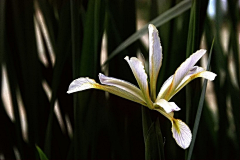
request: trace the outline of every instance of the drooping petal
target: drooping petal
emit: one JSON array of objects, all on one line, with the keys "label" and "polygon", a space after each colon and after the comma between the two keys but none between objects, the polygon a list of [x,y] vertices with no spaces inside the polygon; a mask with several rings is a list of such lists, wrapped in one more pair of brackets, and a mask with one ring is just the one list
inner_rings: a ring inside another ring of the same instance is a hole
[{"label": "drooping petal", "polygon": [[178,145],[182,148],[184,149],[188,148],[190,144],[192,139],[192,135],[191,131],[187,125],[185,123],[178,119],[174,119],[170,122],[172,122],[172,129],[173,137]]},{"label": "drooping petal", "polygon": [[151,24],[150,23],[148,27],[149,31],[149,71],[150,87],[151,95],[154,101],[156,98],[156,84],[158,76],[159,71],[162,64],[162,47],[160,41],[159,34],[158,36],[158,31],[154,25]]},{"label": "drooping petal", "polygon": [[144,98],[142,91],[134,85],[130,83],[123,80],[111,77],[108,77],[100,73],[99,74],[99,79],[101,83],[106,85],[113,86],[117,87],[139,97],[142,101],[145,101]]},{"label": "drooping petal", "polygon": [[169,113],[174,111],[178,111],[181,109],[173,102],[169,102],[164,99],[161,99],[159,100],[154,104],[160,105],[158,106],[162,107],[165,111],[167,113]]},{"label": "drooping petal", "polygon": [[[103,90],[121,97],[127,99],[141,104],[145,106],[147,106],[147,105],[144,100],[141,99],[143,98],[139,98],[139,92],[134,92],[137,90],[130,90],[132,89],[126,90],[125,90],[121,88],[114,86],[102,85],[98,83],[95,82],[95,80],[87,78],[79,78],[75,80],[70,84],[68,91],[67,92],[68,94],[89,89],[94,89],[92,88]],[[122,83],[124,83],[123,81]],[[128,83],[127,85],[129,85]]]},{"label": "drooping petal", "polygon": [[125,59],[128,63],[135,77],[142,92],[144,96],[146,102],[148,106],[148,107],[152,109],[153,107],[153,105],[149,95],[149,91],[147,79],[147,75],[144,69],[144,67],[141,61],[139,60],[135,57],[130,58],[130,61],[128,55],[126,58],[125,56]]},{"label": "drooping petal", "polygon": [[70,84],[67,92],[68,94],[76,92],[85,90],[93,88],[95,88],[95,85],[98,84],[94,81],[96,80],[90,79],[87,77],[85,78],[79,78],[71,82],[71,84]]}]

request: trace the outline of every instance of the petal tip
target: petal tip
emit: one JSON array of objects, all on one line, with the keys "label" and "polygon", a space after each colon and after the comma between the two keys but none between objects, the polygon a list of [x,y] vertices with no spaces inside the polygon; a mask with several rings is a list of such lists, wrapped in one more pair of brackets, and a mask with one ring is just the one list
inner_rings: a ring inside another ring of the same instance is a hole
[{"label": "petal tip", "polygon": [[129,61],[129,57],[127,55],[124,59],[127,61]]},{"label": "petal tip", "polygon": [[80,77],[82,78],[75,79],[74,82],[73,80],[69,86],[67,93],[69,94],[72,93],[85,90],[87,89],[94,88],[94,84],[96,84],[95,80],[91,79],[90,80],[87,76],[86,78]]},{"label": "petal tip", "polygon": [[172,122],[172,129],[173,137],[178,145],[182,148],[185,149],[187,149],[190,145],[192,139],[192,135],[191,131],[187,125],[185,123],[178,119],[173,119]]}]

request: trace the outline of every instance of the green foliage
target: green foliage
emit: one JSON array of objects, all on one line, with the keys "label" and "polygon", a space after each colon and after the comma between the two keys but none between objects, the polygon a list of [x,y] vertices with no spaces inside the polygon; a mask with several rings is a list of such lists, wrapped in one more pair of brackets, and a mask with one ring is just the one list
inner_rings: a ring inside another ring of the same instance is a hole
[{"label": "green foliage", "polygon": [[[188,156],[193,159],[239,159],[239,86],[240,82],[239,61],[239,6],[237,0],[228,0],[226,11],[222,10],[220,0],[216,0],[216,15],[210,18],[207,13],[208,0],[199,1],[195,0],[173,1],[155,0],[149,1],[110,0],[56,1],[46,0],[23,1],[0,0],[0,78],[1,82],[0,115],[0,157],[7,159],[49,159],[174,159],[183,159]],[[147,34],[147,26],[151,22],[158,27],[163,49],[163,65],[160,71],[157,91],[163,83],[190,54],[201,48],[206,48],[209,52],[214,37],[215,43],[212,51],[211,70],[217,74],[215,81],[209,85],[213,89],[207,90],[205,99],[209,100],[209,96],[215,96],[205,103],[202,96],[203,109],[201,116],[197,113],[200,96],[202,85],[200,79],[194,81],[183,91],[179,92],[172,100],[182,109],[174,115],[187,123],[193,132],[195,118],[200,119],[194,145],[189,154],[178,147],[172,136],[170,122],[160,114],[129,101],[101,91],[89,90],[69,95],[66,92],[71,81],[79,77],[89,77],[97,80],[98,73],[103,72],[101,63],[102,49],[106,50],[107,61],[103,64],[107,69],[108,75],[129,81],[134,84],[136,83],[129,67],[123,59],[126,55],[130,57],[135,56],[140,51],[148,59],[148,49],[141,37]],[[138,31],[136,29],[140,22],[143,23]],[[12,106],[12,112],[7,110]],[[10,86],[6,91],[5,86]],[[24,116],[26,121],[21,121]]]},{"label": "green foliage", "polygon": [[48,159],[44,153],[41,149],[41,147],[40,149],[37,145],[36,148],[40,158],[40,160],[48,160]]}]

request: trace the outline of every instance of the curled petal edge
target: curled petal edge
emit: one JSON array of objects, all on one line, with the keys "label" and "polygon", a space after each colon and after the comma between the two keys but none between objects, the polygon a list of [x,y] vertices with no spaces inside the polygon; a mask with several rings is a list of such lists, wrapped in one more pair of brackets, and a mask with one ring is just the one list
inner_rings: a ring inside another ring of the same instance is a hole
[{"label": "curled petal edge", "polygon": [[166,113],[169,113],[174,111],[178,111],[181,109],[173,102],[169,102],[164,99],[161,99],[156,102],[154,103],[156,104],[164,109]]}]

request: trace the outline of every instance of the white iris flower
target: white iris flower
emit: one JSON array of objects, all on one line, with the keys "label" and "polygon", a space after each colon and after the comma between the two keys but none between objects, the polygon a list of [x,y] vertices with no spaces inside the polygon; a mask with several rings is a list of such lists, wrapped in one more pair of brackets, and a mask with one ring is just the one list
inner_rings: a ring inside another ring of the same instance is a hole
[{"label": "white iris flower", "polygon": [[185,60],[175,72],[175,74],[169,77],[164,83],[159,92],[156,96],[156,87],[157,79],[160,68],[162,64],[162,47],[160,43],[160,39],[158,35],[158,31],[154,25],[150,24],[148,28],[149,30],[149,84],[148,81],[148,77],[145,71],[144,66],[138,58],[134,57],[129,59],[128,55],[125,59],[129,65],[137,81],[139,88],[136,86],[126,81],[106,76],[100,73],[99,77],[101,84],[97,83],[92,79],[82,77],[75,80],[71,83],[67,92],[68,93],[72,93],[89,89],[93,88],[103,90],[121,97],[138,103],[149,108],[149,109],[158,111],[172,122],[172,129],[173,137],[176,141],[179,146],[184,149],[188,148],[191,142],[192,136],[191,131],[185,123],[178,119],[174,119],[174,111],[178,111],[181,109],[173,102],[169,102],[172,97],[187,84],[192,80],[198,77],[202,77],[212,81],[216,78],[216,74],[205,70],[202,67],[194,66],[198,61],[206,52],[206,50],[201,49],[192,54],[190,57]]}]

